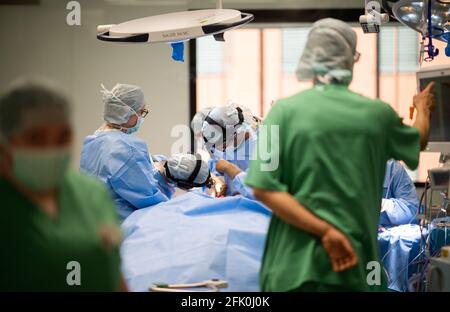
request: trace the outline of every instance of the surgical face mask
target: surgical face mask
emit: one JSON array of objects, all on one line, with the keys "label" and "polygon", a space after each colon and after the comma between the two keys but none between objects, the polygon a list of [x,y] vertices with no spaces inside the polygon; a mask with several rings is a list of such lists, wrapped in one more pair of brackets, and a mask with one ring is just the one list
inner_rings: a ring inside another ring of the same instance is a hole
[{"label": "surgical face mask", "polygon": [[142,125],[144,121],[144,118],[142,117],[138,117],[138,118],[137,122],[135,126],[131,128],[127,128],[126,131],[127,134],[131,134],[135,133],[139,130]]},{"label": "surgical face mask", "polygon": [[215,149],[213,152],[216,157],[220,156],[219,159],[224,159],[230,161],[236,160],[240,161],[245,160],[249,160],[249,156],[252,151],[253,146],[253,142],[257,136],[257,132],[250,127],[246,126],[238,129],[233,138],[227,145],[227,146],[224,150],[220,149]]},{"label": "surgical face mask", "polygon": [[231,162],[236,161],[248,161],[250,157],[250,153],[252,152],[253,145],[251,139],[249,139],[241,143],[238,147],[234,147],[233,144],[232,144],[223,151],[222,151],[218,149],[214,149],[213,153],[215,159],[223,159]]},{"label": "surgical face mask", "polygon": [[71,153],[69,148],[49,149],[44,149],[40,150],[34,149],[16,148],[12,150],[13,168],[13,175],[18,182],[29,190],[37,192],[47,192],[55,189],[62,184],[67,170],[69,166]]}]

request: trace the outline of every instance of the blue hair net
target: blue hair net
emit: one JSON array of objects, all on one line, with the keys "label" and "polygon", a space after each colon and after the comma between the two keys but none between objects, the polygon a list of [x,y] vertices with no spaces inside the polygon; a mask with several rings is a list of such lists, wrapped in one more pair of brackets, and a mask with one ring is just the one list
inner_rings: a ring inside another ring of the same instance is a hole
[{"label": "blue hair net", "polygon": [[130,117],[134,115],[144,107],[145,103],[144,94],[141,88],[137,86],[126,84],[116,84],[112,90],[108,90],[101,84],[102,90],[104,106],[104,120],[111,123],[121,125],[127,123]]},{"label": "blue hair net", "polygon": [[[226,129],[226,147],[233,144],[235,135],[239,142],[243,142],[245,132],[249,130],[254,120],[253,114],[247,107],[233,103],[229,103],[228,105],[214,108],[209,112],[208,117],[215,121],[219,125],[212,124],[207,121],[203,121],[202,133],[204,137],[210,144],[214,144],[218,147],[223,147],[223,135],[222,131],[218,125],[222,126]],[[240,123],[238,108],[242,111],[243,122]]]},{"label": "blue hair net", "polygon": [[195,136],[201,135],[202,131],[203,123],[205,119],[208,114],[212,109],[213,108],[207,107],[197,112],[194,116],[191,122],[191,128],[193,131]]},{"label": "blue hair net", "polygon": [[328,83],[334,81],[341,83],[349,84],[352,79],[354,61],[356,53],[357,37],[353,29],[346,23],[336,19],[329,18],[320,20],[313,24],[312,28],[308,36],[307,42],[297,68],[297,78],[300,80],[310,80],[315,78],[322,82]]},{"label": "blue hair net", "polygon": [[[167,166],[170,170],[170,174],[175,178],[183,181],[187,181],[194,171],[196,167],[197,163],[197,159],[196,155],[190,154],[175,154],[167,160]],[[200,169],[193,182],[197,184],[205,183],[209,176],[210,172],[209,167],[207,162],[203,161],[202,162]]]}]

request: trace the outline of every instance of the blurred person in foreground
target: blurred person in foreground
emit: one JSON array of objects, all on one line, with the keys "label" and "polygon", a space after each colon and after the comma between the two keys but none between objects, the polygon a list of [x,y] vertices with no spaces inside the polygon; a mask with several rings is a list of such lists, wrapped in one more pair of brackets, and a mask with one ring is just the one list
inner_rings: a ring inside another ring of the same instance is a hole
[{"label": "blurred person in foreground", "polygon": [[23,80],[12,85],[0,98],[0,197],[2,201],[2,217],[0,221],[0,243],[3,251],[0,260],[0,291],[110,291],[127,290],[120,273],[119,248],[121,237],[116,210],[108,192],[104,186],[99,182],[69,169],[73,140],[73,132],[70,120],[70,106],[68,100],[48,82]]}]

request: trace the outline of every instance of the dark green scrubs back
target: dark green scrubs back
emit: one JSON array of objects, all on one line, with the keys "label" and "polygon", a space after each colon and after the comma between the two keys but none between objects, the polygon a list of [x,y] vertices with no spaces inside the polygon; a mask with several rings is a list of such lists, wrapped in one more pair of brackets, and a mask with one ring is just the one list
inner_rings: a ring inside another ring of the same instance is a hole
[{"label": "dark green scrubs back", "polygon": [[[333,225],[348,236],[359,257],[359,262],[356,267],[341,273],[334,273],[330,261],[319,239],[284,222],[276,216],[272,217],[266,244],[261,273],[262,291],[286,291],[299,289],[304,284],[330,285],[330,289],[340,288],[350,290],[381,290],[386,288],[384,283],[376,287],[369,286],[366,280],[368,262],[380,260],[377,236],[386,161],[391,158],[405,161],[410,168],[417,167],[420,147],[418,130],[404,125],[399,117],[390,106],[378,100],[373,100],[351,92],[344,85],[319,86],[280,101],[273,107],[265,121],[267,127],[279,126],[279,137],[271,137],[264,127],[260,132],[257,159],[251,162],[246,182],[251,186],[263,189],[290,193],[303,205],[317,216]],[[271,150],[270,159],[260,151],[268,150],[260,147],[263,141],[267,141]],[[279,166],[274,170],[267,170],[269,162],[273,162],[279,154]]]},{"label": "dark green scrubs back", "polygon": [[120,232],[115,208],[107,190],[101,183],[74,172],[68,172],[58,194],[59,212],[57,218],[52,219],[5,180],[0,178],[1,217],[0,224],[0,290],[6,291],[118,291],[120,275],[119,245],[116,234]]}]

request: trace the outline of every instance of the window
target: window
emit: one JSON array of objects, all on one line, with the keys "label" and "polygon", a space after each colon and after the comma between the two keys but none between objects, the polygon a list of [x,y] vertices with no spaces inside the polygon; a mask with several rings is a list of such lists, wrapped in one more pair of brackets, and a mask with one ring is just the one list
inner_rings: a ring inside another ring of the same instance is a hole
[{"label": "window", "polygon": [[398,35],[398,70],[401,72],[416,72],[418,68],[419,50],[418,44],[419,36],[417,32],[408,28],[404,27],[397,27]]},{"label": "window", "polygon": [[221,43],[216,41],[213,37],[209,36],[197,40],[197,72],[200,74],[220,74],[223,72],[224,62],[224,47]]},{"label": "window", "polygon": [[392,52],[395,50],[395,40],[396,36],[394,27],[382,27],[380,34],[379,58],[380,64],[379,62],[380,72],[383,73],[391,73],[395,71],[395,60],[393,56],[395,53]]},{"label": "window", "polygon": [[[197,39],[197,109],[208,106],[225,105],[229,99],[247,106],[257,115],[264,117],[277,99],[289,96],[310,87],[311,82],[298,82],[296,76],[297,64],[306,42],[309,29],[307,24],[285,27],[285,25],[270,24],[269,28],[245,28],[226,33],[226,43],[216,43],[212,37]],[[376,34],[364,34],[358,24],[354,28],[358,37],[358,50],[361,54],[360,61],[354,66],[354,78],[350,87],[354,91],[372,98],[378,97],[390,104],[407,123],[412,123],[409,117],[409,109],[416,91],[416,72],[418,68],[419,34],[410,29],[400,25],[382,27],[378,40]],[[421,158],[418,176],[420,182],[426,175],[426,168],[436,165],[436,160],[430,161],[425,153]],[[441,56],[430,63],[423,62],[422,67],[450,64],[448,58]],[[445,50],[446,43],[438,41],[433,42],[441,52]]]},{"label": "window", "polygon": [[381,28],[379,48],[380,74],[379,78],[380,86],[380,98],[391,105],[404,119],[406,123],[410,123],[409,112],[409,108],[412,104],[412,99],[415,93],[416,87],[416,82],[415,73],[418,69],[419,49],[419,36],[415,31],[403,26],[387,26]]},{"label": "window", "polygon": [[[268,28],[247,28],[225,33],[226,42],[217,42],[211,37],[200,38],[196,40],[197,79],[197,109],[210,106],[224,105],[231,101],[247,106],[257,115],[264,117],[270,109],[272,104],[280,98],[289,96],[311,87],[311,82],[298,82],[296,75],[296,68],[306,42],[310,27],[308,25],[293,27],[276,27],[272,26]],[[355,66],[355,75],[359,78],[354,80],[351,86],[352,90],[373,98],[377,95],[376,45],[376,35],[363,35],[359,26],[355,27],[359,41],[358,50],[362,55],[361,60]]]},{"label": "window", "polygon": [[[241,29],[225,33],[225,42],[216,42],[212,36],[200,38],[196,40],[197,46],[196,53],[198,62],[197,63],[197,108],[200,109],[204,107],[225,105],[227,102],[232,101],[247,106],[254,112],[259,113],[261,104],[261,98],[262,94],[260,73],[261,67],[261,33],[259,29]],[[200,60],[203,56],[205,60]]]},{"label": "window", "polygon": [[308,37],[309,27],[300,27],[298,28],[292,28],[282,29],[282,40],[283,62],[283,72],[288,74],[295,73],[298,63],[299,59],[303,52]]},{"label": "window", "polygon": [[387,73],[400,72],[402,73],[413,72],[417,71],[419,54],[418,40],[419,36],[416,32],[408,28],[401,26],[389,26],[387,27],[382,27],[380,34],[379,57],[380,55],[380,73]]}]

